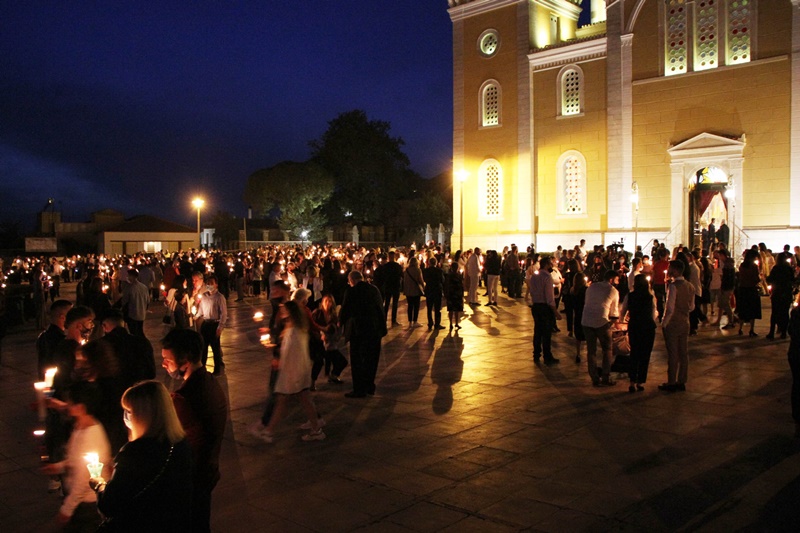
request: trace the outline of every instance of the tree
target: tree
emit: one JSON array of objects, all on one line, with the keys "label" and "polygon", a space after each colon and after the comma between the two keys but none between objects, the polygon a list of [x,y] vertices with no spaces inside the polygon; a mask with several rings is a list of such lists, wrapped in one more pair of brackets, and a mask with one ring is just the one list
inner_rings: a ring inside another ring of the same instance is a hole
[{"label": "tree", "polygon": [[243,229],[243,225],[241,221],[229,213],[224,211],[218,211],[211,220],[210,227],[214,228],[215,234],[215,238],[223,249],[228,249],[232,247],[234,242],[238,242],[239,238],[239,229]]},{"label": "tree", "polygon": [[245,202],[264,213],[274,209],[279,210],[278,224],[282,230],[289,232],[297,238],[305,231],[310,239],[319,239],[323,237],[327,220],[321,208],[331,197],[334,190],[334,182],[322,167],[313,162],[296,162],[286,161],[267,169],[258,170],[249,176],[244,195]]},{"label": "tree", "polygon": [[409,166],[409,159],[402,150],[403,139],[389,136],[390,125],[387,121],[369,120],[362,109],[343,113],[328,123],[329,127],[319,140],[310,141],[313,160],[326,169],[335,181],[335,188],[327,210],[332,221],[336,223],[347,221],[357,224],[378,224],[391,220],[399,200],[407,194],[409,180],[414,175]]}]

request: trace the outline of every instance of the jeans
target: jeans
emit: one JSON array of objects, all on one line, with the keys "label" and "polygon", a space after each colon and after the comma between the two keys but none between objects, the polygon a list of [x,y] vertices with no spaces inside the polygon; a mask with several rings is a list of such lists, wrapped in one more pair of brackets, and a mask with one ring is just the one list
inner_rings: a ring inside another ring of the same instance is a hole
[{"label": "jeans", "polygon": [[[588,372],[594,383],[598,383],[601,377],[604,381],[608,381],[610,372],[612,352],[612,345],[611,322],[596,328],[582,325],[587,344],[587,352]],[[602,375],[598,377],[596,360],[597,344],[598,340],[602,350]]]}]

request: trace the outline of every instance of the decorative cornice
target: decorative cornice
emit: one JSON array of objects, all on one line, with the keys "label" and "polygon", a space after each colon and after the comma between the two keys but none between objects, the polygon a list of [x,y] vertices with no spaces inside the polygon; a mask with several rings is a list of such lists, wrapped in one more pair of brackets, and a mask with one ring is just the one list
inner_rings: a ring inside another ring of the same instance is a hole
[{"label": "decorative cornice", "polygon": [[532,0],[532,2],[552,11],[553,12],[561,16],[569,17],[577,21],[582,11],[581,7],[570,1],[565,2],[562,0]]},{"label": "decorative cornice", "polygon": [[632,46],[633,42],[633,33],[629,33],[627,34],[621,35],[620,38],[621,44],[623,48],[630,47]]},{"label": "decorative cornice", "polygon": [[454,22],[477,15],[493,11],[501,8],[528,1],[526,0],[448,0],[450,7],[448,11],[452,22]]},{"label": "decorative cornice", "polygon": [[528,55],[529,64],[533,70],[541,70],[569,63],[605,57],[607,52],[607,38],[603,36],[567,44],[562,46],[550,47],[533,52]]}]

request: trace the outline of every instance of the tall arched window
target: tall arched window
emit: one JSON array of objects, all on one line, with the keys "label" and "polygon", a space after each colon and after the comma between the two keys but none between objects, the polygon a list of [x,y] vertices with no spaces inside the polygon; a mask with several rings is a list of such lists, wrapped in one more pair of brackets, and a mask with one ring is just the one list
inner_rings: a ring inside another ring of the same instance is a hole
[{"label": "tall arched window", "polygon": [[500,126],[501,110],[501,91],[499,83],[495,80],[488,80],[482,85],[480,93],[480,100],[481,126],[486,127]]},{"label": "tall arched window", "polygon": [[501,218],[503,204],[502,200],[503,196],[503,177],[502,168],[499,162],[494,159],[487,159],[481,165],[479,172],[479,219],[497,219]]},{"label": "tall arched window", "polygon": [[562,154],[557,163],[557,213],[561,215],[583,215],[587,213],[586,202],[587,197],[586,176],[586,159],[579,151],[571,150]]},{"label": "tall arched window", "polygon": [[569,65],[562,68],[558,76],[559,115],[563,116],[580,115],[583,111],[583,73],[581,68],[576,65]]}]

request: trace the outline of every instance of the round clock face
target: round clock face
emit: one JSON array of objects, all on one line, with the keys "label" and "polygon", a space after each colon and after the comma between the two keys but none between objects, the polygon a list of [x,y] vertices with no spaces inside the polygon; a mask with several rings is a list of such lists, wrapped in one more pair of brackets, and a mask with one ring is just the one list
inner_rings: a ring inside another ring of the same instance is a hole
[{"label": "round clock face", "polygon": [[488,30],[482,34],[479,40],[479,49],[482,54],[486,56],[492,56],[496,52],[499,45],[499,39],[497,33],[493,30]]}]

